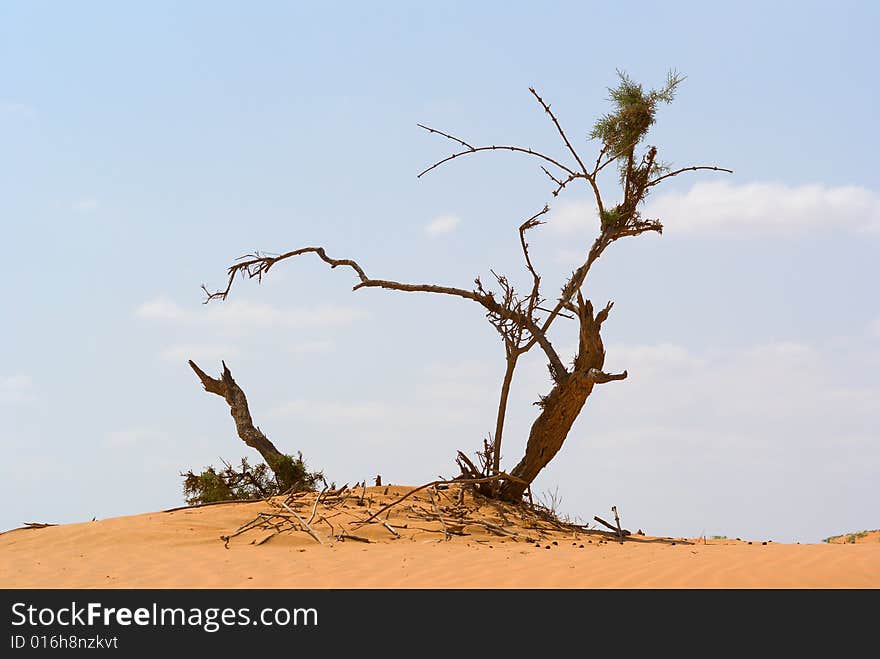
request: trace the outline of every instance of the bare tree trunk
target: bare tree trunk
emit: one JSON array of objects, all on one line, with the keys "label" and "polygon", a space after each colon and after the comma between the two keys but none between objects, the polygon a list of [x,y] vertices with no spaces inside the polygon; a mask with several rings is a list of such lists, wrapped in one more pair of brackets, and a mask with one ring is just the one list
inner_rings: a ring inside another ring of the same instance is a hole
[{"label": "bare tree trunk", "polygon": [[500,494],[501,498],[512,501],[520,500],[528,485],[532,483],[539,473],[553,458],[561,448],[573,424],[580,412],[595,383],[587,373],[572,373],[564,382],[556,385],[542,401],[543,410],[533,423],[531,428],[525,454],[518,464],[510,471],[510,475],[519,480],[506,480],[501,487]]},{"label": "bare tree trunk", "polygon": [[280,452],[275,446],[253,423],[244,392],[234,380],[224,361],[221,379],[210,377],[190,359],[189,364],[201,381],[206,391],[223,397],[229,406],[231,415],[234,419],[238,435],[246,444],[260,453],[268,466],[272,469],[281,490],[287,490],[296,483],[298,476],[290,457]]},{"label": "bare tree trunk", "polygon": [[605,353],[600,333],[602,323],[606,320],[612,306],[611,302],[594,317],[592,304],[578,293],[576,309],[580,323],[579,347],[572,371],[561,374],[551,392],[540,400],[542,411],[531,427],[525,455],[509,474],[514,478],[505,481],[500,488],[500,498],[512,501],[519,501],[526,489],[561,448],[573,424],[595,385],[626,378],[628,373],[610,374],[603,372]]},{"label": "bare tree trunk", "polygon": [[493,463],[491,473],[494,476],[500,472],[501,448],[502,437],[510,387],[518,358],[518,354],[514,353],[508,353],[506,363],[506,369],[502,385],[494,438],[494,448]]}]

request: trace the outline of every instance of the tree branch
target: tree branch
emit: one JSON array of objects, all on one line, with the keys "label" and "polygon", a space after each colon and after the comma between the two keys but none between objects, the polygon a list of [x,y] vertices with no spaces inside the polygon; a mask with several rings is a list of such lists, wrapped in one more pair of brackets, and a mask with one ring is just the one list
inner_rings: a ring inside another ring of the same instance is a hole
[{"label": "tree branch", "polygon": [[[441,165],[458,157],[482,151],[499,150],[504,150],[522,153],[537,157],[551,163],[569,174],[576,174],[573,170],[554,159],[541,153],[528,148],[506,145],[490,145],[492,146],[471,147],[465,151],[457,152],[441,160],[436,162],[418,174],[416,178],[419,178]],[[433,131],[438,133],[441,131]]]},{"label": "tree branch", "polygon": [[249,259],[230,266],[227,271],[229,277],[226,290],[211,293],[203,284],[202,288],[207,295],[205,303],[215,299],[226,300],[235,277],[239,273],[248,278],[257,278],[261,283],[262,277],[274,264],[280,261],[306,253],[315,253],[333,268],[340,266],[348,266],[355,270],[362,282],[368,279],[361,267],[354,261],[347,259],[333,259],[328,257],[323,247],[305,247],[276,256],[261,255],[257,253],[245,255],[238,259]]},{"label": "tree branch", "polygon": [[535,270],[531,262],[528,250],[528,245],[525,239],[525,232],[544,223],[539,218],[550,211],[549,205],[545,205],[543,209],[524,222],[519,228],[520,241],[527,268],[533,277],[533,285],[532,292],[529,299],[530,300],[528,313],[531,314],[537,304],[540,284],[540,277]]},{"label": "tree branch", "polygon": [[606,305],[595,317],[595,323],[600,327],[607,319],[610,312],[613,306],[613,301],[609,301]]},{"label": "tree branch", "polygon": [[[541,168],[548,177],[561,188],[565,185],[561,180],[557,178],[542,165]],[[573,175],[569,177],[571,179]]]},{"label": "tree branch", "polygon": [[450,295],[472,300],[480,304],[490,312],[495,314],[502,318],[511,320],[527,329],[532,336],[530,343],[537,342],[547,355],[556,378],[564,377],[567,371],[557,353],[547,338],[545,333],[532,319],[525,315],[498,303],[491,294],[429,284],[408,284],[386,280],[374,280],[368,279],[356,285],[353,290],[364,288],[374,287],[405,292],[425,292]]},{"label": "tree branch", "polygon": [[552,193],[553,197],[557,197],[562,190],[570,183],[575,180],[579,178],[587,178],[588,181],[590,179],[579,173],[569,175],[564,181],[557,181],[558,186]]},{"label": "tree branch", "polygon": [[626,370],[618,374],[609,374],[594,368],[588,371],[588,375],[591,380],[597,384],[601,384],[613,381],[622,380],[627,378],[628,374]]},{"label": "tree branch", "polygon": [[244,392],[234,380],[226,364],[222,361],[223,369],[220,379],[208,375],[190,359],[189,364],[202,383],[206,391],[223,397],[228,405],[236,426],[237,433],[244,443],[258,451],[275,474],[278,484],[284,489],[291,487],[296,480],[293,468],[289,461],[253,422]]},{"label": "tree branch", "polygon": [[425,125],[418,123],[417,126],[433,134],[438,134],[451,140],[469,149],[475,149],[472,145],[459,138],[436,129],[434,129]]},{"label": "tree branch", "polygon": [[203,285],[202,287],[207,296],[206,303],[215,299],[225,300],[228,296],[237,274],[250,278],[255,278],[261,282],[262,276],[268,272],[271,267],[280,261],[307,253],[315,253],[333,268],[340,266],[350,267],[356,272],[360,282],[353,287],[354,291],[363,288],[380,288],[405,292],[423,292],[449,295],[471,300],[480,304],[490,312],[502,318],[508,319],[527,329],[537,343],[541,346],[551,363],[553,371],[561,378],[567,372],[558,355],[546,336],[531,317],[498,303],[489,293],[431,284],[410,284],[388,280],[369,279],[359,264],[349,259],[335,259],[328,257],[323,247],[305,247],[276,256],[246,255],[247,260],[233,265],[228,268],[229,277],[226,288],[221,291],[211,292]]},{"label": "tree branch", "polygon": [[666,179],[688,171],[706,170],[715,171],[719,171],[733,174],[733,170],[714,166],[692,166],[679,169],[668,173],[650,181],[646,185],[646,187],[651,187]]},{"label": "tree branch", "polygon": [[573,156],[580,167],[583,174],[589,178],[589,174],[579,155],[571,144],[564,131],[550,108],[550,105],[545,102],[532,86],[528,89],[538,101],[550,117],[569,151]]}]

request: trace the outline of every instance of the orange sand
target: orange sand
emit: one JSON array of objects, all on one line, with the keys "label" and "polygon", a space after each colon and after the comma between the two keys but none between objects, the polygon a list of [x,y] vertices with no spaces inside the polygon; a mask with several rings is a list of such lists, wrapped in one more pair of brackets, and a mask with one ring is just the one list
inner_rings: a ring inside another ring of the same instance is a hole
[{"label": "orange sand", "polygon": [[[623,545],[602,533],[561,531],[539,524],[537,528],[503,513],[493,518],[483,507],[484,518],[520,535],[501,537],[478,525],[454,523],[455,507],[449,493],[435,494],[443,520],[454,531],[467,534],[444,537],[441,521],[426,519],[425,512],[435,510],[426,491],[416,495],[381,515],[400,534],[397,538],[383,524],[353,525],[350,520],[363,519],[409,489],[398,486],[390,488],[368,488],[364,503],[355,496],[327,509],[321,506],[315,519],[327,516],[331,524],[311,524],[324,545],[300,530],[278,534],[260,528],[232,538],[227,549],[219,536],[228,535],[261,512],[277,510],[265,502],[219,505],[34,529],[19,529],[0,534],[0,588],[572,588],[880,588],[880,532],[871,532],[854,543],[786,544],[720,540],[682,540],[633,535]],[[308,495],[290,503],[306,521],[310,516],[315,495]],[[341,528],[367,539],[369,543],[334,538]],[[526,540],[526,536],[539,540],[540,546]]]}]

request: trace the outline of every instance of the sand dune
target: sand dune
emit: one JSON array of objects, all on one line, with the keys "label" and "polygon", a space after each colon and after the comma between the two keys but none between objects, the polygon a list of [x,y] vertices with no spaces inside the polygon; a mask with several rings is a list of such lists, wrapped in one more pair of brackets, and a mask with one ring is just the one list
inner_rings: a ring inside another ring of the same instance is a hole
[{"label": "sand dune", "polygon": [[[866,534],[854,542],[794,545],[730,540],[676,539],[631,534],[623,544],[607,533],[560,528],[539,517],[502,506],[488,506],[452,489],[432,494],[422,490],[364,525],[362,521],[411,489],[396,486],[363,489],[315,504],[316,494],[304,495],[290,501],[291,511],[310,524],[322,544],[302,530],[289,530],[294,517],[276,502],[239,503],[152,513],[34,529],[19,529],[0,534],[0,588],[637,588],[880,588],[880,533]],[[222,541],[262,512],[261,525]]]}]

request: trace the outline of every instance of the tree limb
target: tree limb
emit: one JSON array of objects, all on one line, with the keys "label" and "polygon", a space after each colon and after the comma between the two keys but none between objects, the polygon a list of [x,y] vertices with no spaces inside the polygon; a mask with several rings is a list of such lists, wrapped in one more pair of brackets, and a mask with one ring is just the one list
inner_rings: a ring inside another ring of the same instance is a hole
[{"label": "tree limb", "polygon": [[651,187],[666,179],[688,171],[707,170],[724,172],[733,174],[733,170],[714,166],[692,166],[679,169],[661,176],[648,182],[646,187]]},{"label": "tree limb", "polygon": [[573,170],[554,159],[541,153],[528,148],[506,145],[491,145],[467,149],[466,151],[457,152],[431,165],[418,174],[416,178],[420,178],[424,175],[443,164],[461,156],[483,151],[500,150],[504,150],[522,153],[537,157],[553,164],[569,174],[576,174]]},{"label": "tree limb", "polygon": [[574,149],[557,119],[551,110],[550,105],[545,102],[532,86],[529,90],[542,106],[545,111],[550,117],[569,151],[573,156],[580,167],[583,174],[589,178],[587,170],[576,150]]},{"label": "tree limb", "polygon": [[589,370],[588,373],[589,377],[594,383],[599,384],[626,379],[628,375],[627,371],[617,374],[609,374],[595,368]]},{"label": "tree limb", "polygon": [[388,280],[370,279],[358,263],[350,259],[335,259],[328,257],[323,247],[305,247],[275,256],[252,254],[241,257],[248,259],[230,266],[227,271],[229,276],[226,288],[222,291],[210,292],[203,286],[207,296],[206,302],[216,299],[226,300],[237,274],[250,278],[256,278],[261,282],[263,276],[278,262],[307,253],[314,253],[333,268],[344,266],[352,268],[361,281],[352,288],[356,291],[361,288],[378,288],[406,292],[423,292],[449,295],[471,300],[480,304],[490,312],[514,322],[527,329],[535,341],[541,346],[558,376],[563,377],[566,372],[564,365],[547,337],[531,317],[498,303],[490,293],[432,284],[410,284]]},{"label": "tree limb", "polygon": [[189,364],[202,383],[206,391],[220,396],[226,400],[235,423],[238,436],[249,446],[259,452],[275,475],[280,487],[286,489],[295,485],[296,479],[292,463],[253,423],[245,394],[233,378],[224,360],[221,378],[214,378],[208,375],[190,359]]}]

